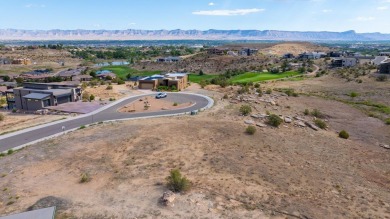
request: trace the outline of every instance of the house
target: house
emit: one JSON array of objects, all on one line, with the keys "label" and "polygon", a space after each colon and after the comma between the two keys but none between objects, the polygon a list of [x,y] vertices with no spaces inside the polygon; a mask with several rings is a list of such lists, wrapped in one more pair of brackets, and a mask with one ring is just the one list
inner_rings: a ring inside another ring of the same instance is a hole
[{"label": "house", "polygon": [[294,55],[291,53],[286,53],[288,54],[284,54],[283,57],[283,58],[288,59],[294,58]]},{"label": "house", "polygon": [[47,69],[43,69],[41,70],[36,70],[29,72],[24,73],[19,76],[25,80],[31,79],[32,80],[40,80],[42,81],[48,78],[51,78],[55,76],[54,74],[50,72],[51,71]]},{"label": "house", "polygon": [[6,91],[6,97],[9,110],[14,108],[27,111],[34,111],[42,109],[48,106],[55,106],[59,104],[77,101],[81,99],[81,89],[76,85],[71,85],[52,83],[24,83],[22,87],[15,88],[11,90]]},{"label": "house", "polygon": [[212,47],[214,48],[211,48],[207,49],[208,54],[213,55],[223,55],[229,50],[225,49],[223,49]]},{"label": "house", "polygon": [[343,56],[344,55],[340,52],[336,52],[332,51],[329,53],[328,52],[328,56],[332,58],[338,58]]},{"label": "house", "polygon": [[168,73],[164,75],[155,75],[146,77],[139,80],[139,83],[138,88],[141,89],[149,89],[154,90],[156,89],[160,86],[164,86],[172,88],[173,87],[180,91],[186,88],[188,83],[188,74],[186,73]]},{"label": "house", "polygon": [[245,49],[242,49],[239,51],[239,55],[244,56],[250,56],[254,55],[258,53],[258,50],[257,49],[243,48]]},{"label": "house", "polygon": [[30,65],[32,64],[31,59],[25,58],[21,58],[23,59],[16,59],[12,60],[12,64],[21,65]]},{"label": "house", "polygon": [[327,54],[323,52],[305,52],[301,54],[299,54],[299,58],[302,59],[318,59],[323,58],[327,56]]},{"label": "house", "polygon": [[371,64],[378,66],[384,61],[390,59],[386,56],[376,56],[375,59],[374,58],[371,62]]},{"label": "house", "polygon": [[93,77],[89,75],[78,75],[73,77],[72,76],[72,81],[77,81],[81,82],[90,81],[94,78]]},{"label": "house", "polygon": [[3,65],[12,64],[12,60],[11,60],[7,58],[0,58],[0,65]]},{"label": "house", "polygon": [[98,77],[100,79],[114,79],[116,78],[116,74],[115,74],[108,70],[103,70],[101,71],[97,71],[96,73],[96,77]]},{"label": "house", "polygon": [[386,74],[390,74],[390,59],[388,59],[384,61],[379,65],[379,73]]},{"label": "house", "polygon": [[379,56],[385,56],[390,57],[390,52],[381,52],[380,51]]},{"label": "house", "polygon": [[357,65],[358,63],[358,59],[356,58],[336,58],[332,60],[332,66],[335,67],[352,67]]},{"label": "house", "polygon": [[182,59],[179,57],[174,57],[170,56],[168,57],[160,58],[156,59],[156,62],[163,63],[169,63],[178,62]]},{"label": "house", "polygon": [[82,74],[83,70],[84,72],[86,68],[79,68],[75,69],[70,69],[58,72],[57,75],[58,76],[62,79],[65,80],[73,80],[73,77],[77,76]]}]

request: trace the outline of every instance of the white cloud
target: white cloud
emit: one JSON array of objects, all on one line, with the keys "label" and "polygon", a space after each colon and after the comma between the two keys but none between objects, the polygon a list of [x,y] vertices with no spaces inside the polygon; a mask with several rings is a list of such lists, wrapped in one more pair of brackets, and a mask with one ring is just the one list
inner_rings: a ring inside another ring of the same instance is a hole
[{"label": "white cloud", "polygon": [[330,13],[334,11],[329,9],[325,9],[321,11],[324,13]]},{"label": "white cloud", "polygon": [[29,8],[44,8],[47,6],[43,4],[39,5],[33,4],[27,4],[25,5],[24,6],[24,7]]},{"label": "white cloud", "polygon": [[214,6],[216,4],[213,2],[208,3],[209,6]]},{"label": "white cloud", "polygon": [[370,17],[372,16],[368,17],[358,16],[360,17],[356,17],[356,18],[352,20],[357,21],[371,21],[375,20],[375,17]]},{"label": "white cloud", "polygon": [[262,12],[266,10],[265,9],[253,8],[251,9],[243,9],[225,10],[212,10],[200,11],[196,11],[192,12],[192,14],[197,15],[217,16],[230,16],[245,15],[249,14]]},{"label": "white cloud", "polygon": [[377,10],[387,10],[388,8],[388,6],[384,6],[380,7],[377,7]]}]

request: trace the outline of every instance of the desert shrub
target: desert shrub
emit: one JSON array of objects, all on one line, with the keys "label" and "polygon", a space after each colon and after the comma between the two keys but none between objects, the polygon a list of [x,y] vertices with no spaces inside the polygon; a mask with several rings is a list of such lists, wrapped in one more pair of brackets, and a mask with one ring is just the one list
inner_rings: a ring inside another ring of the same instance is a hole
[{"label": "desert shrub", "polygon": [[100,85],[105,85],[105,81],[100,81]]},{"label": "desert shrub", "polygon": [[17,112],[17,109],[12,109],[12,112],[15,113]]},{"label": "desert shrub", "polygon": [[305,109],[304,111],[304,115],[309,115],[310,113],[308,109]]},{"label": "desert shrub", "polygon": [[390,125],[390,118],[387,118],[385,121],[386,126],[387,125]]},{"label": "desert shrub", "polygon": [[382,82],[387,80],[387,76],[383,75],[381,75],[377,77],[377,81],[378,81]]},{"label": "desert shrub", "polygon": [[113,98],[109,98],[109,101],[115,101],[117,99]]},{"label": "desert shrub", "polygon": [[95,97],[92,93],[89,98],[90,102],[91,101],[95,100]]},{"label": "desert shrub", "polygon": [[359,94],[355,92],[352,92],[348,95],[353,98],[359,96]]},{"label": "desert shrub", "polygon": [[80,129],[85,129],[86,127],[87,126],[83,125],[78,128]]},{"label": "desert shrub", "polygon": [[125,81],[121,79],[119,79],[117,83],[119,85],[125,84]]},{"label": "desert shrub", "polygon": [[179,103],[175,102],[174,101],[173,106],[178,106],[178,104]]},{"label": "desert shrub", "polygon": [[203,88],[208,85],[207,84],[206,80],[201,80],[199,83],[199,86],[200,84],[201,88]]},{"label": "desert shrub", "polygon": [[83,173],[81,174],[80,183],[85,183],[91,181],[91,178],[89,174],[87,173]]},{"label": "desert shrub", "polygon": [[256,130],[255,126],[249,125],[246,129],[246,131],[245,132],[250,135],[251,135],[255,134]]},{"label": "desert shrub", "polygon": [[252,111],[252,109],[250,105],[242,105],[239,110],[241,114],[245,116],[249,115]]},{"label": "desert shrub", "polygon": [[266,91],[266,94],[271,94],[272,93],[272,89],[268,88]]},{"label": "desert shrub", "polygon": [[112,90],[113,88],[113,86],[112,85],[108,85],[106,88],[106,90]]},{"label": "desert shrub", "polygon": [[14,153],[14,150],[13,149],[9,149],[7,152],[8,155],[10,155]]},{"label": "desert shrub", "polygon": [[228,99],[228,95],[226,94],[224,94],[223,99]]},{"label": "desert shrub", "polygon": [[319,109],[314,109],[311,113],[312,116],[319,118],[323,118],[324,117],[323,113],[318,110]]},{"label": "desert shrub", "polygon": [[316,119],[314,122],[316,126],[317,126],[322,129],[324,129],[328,126],[326,124],[323,120],[319,119]]},{"label": "desert shrub", "polygon": [[85,101],[89,101],[89,98],[90,96],[88,92],[83,92],[82,95],[82,100]]},{"label": "desert shrub", "polygon": [[277,127],[281,124],[283,120],[277,115],[273,114],[272,114],[270,115],[269,115],[267,123],[272,126]]},{"label": "desert shrub", "polygon": [[0,153],[0,157],[3,157],[7,154],[2,153]]},{"label": "desert shrub", "polygon": [[4,114],[0,113],[0,121],[3,121],[5,118]]},{"label": "desert shrub", "polygon": [[174,192],[184,192],[189,190],[191,186],[191,182],[185,177],[181,175],[180,171],[178,169],[174,169],[170,171],[170,175],[166,178],[167,182],[167,187]]},{"label": "desert shrub", "polygon": [[258,83],[257,83],[253,86],[256,88],[260,88],[260,84]]},{"label": "desert shrub", "polygon": [[349,137],[349,133],[347,131],[343,130],[339,133],[339,137],[344,139],[348,139]]},{"label": "desert shrub", "polygon": [[249,93],[249,87],[247,86],[242,86],[237,92],[239,93],[237,94],[242,94]]}]

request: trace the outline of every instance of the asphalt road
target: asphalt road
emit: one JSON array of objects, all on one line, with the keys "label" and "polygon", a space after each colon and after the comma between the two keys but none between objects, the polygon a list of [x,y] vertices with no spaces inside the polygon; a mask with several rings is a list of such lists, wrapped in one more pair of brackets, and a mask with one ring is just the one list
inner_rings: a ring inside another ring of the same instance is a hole
[{"label": "asphalt road", "polygon": [[[180,103],[191,102],[196,104],[188,108],[162,111],[139,113],[119,113],[117,110],[125,105],[138,100],[141,96],[134,97],[114,105],[100,112],[92,113],[87,116],[78,118],[71,120],[65,120],[62,122],[57,122],[54,124],[48,124],[41,128],[20,133],[16,135],[12,136],[12,133],[4,136],[0,136],[0,152],[5,151],[23,145],[54,135],[59,134],[63,132],[62,127],[65,127],[65,130],[69,130],[77,128],[84,125],[111,120],[115,120],[144,117],[153,116],[161,116],[187,112],[194,110],[198,110],[207,106],[209,102],[205,97],[195,95],[180,93],[169,93],[166,99],[170,101]],[[150,94],[142,96],[150,96]]]}]

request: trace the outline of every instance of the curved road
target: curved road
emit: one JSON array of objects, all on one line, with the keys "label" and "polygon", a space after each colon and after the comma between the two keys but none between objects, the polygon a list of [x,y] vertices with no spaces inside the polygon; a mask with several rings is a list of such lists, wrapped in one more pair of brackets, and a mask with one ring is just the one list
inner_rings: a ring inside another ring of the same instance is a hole
[{"label": "curved road", "polygon": [[15,148],[26,146],[26,145],[35,143],[48,137],[52,137],[63,133],[62,129],[63,125],[67,131],[73,130],[78,128],[81,126],[99,122],[114,120],[120,120],[137,118],[159,116],[165,116],[179,114],[201,109],[207,107],[212,100],[204,96],[184,93],[168,93],[168,95],[165,99],[173,102],[182,103],[191,102],[195,105],[182,109],[140,113],[121,113],[116,110],[134,101],[137,101],[140,97],[151,96],[154,98],[154,94],[149,94],[136,96],[121,100],[108,106],[85,115],[61,121],[59,121],[31,128],[2,136],[0,136],[0,152]]}]

